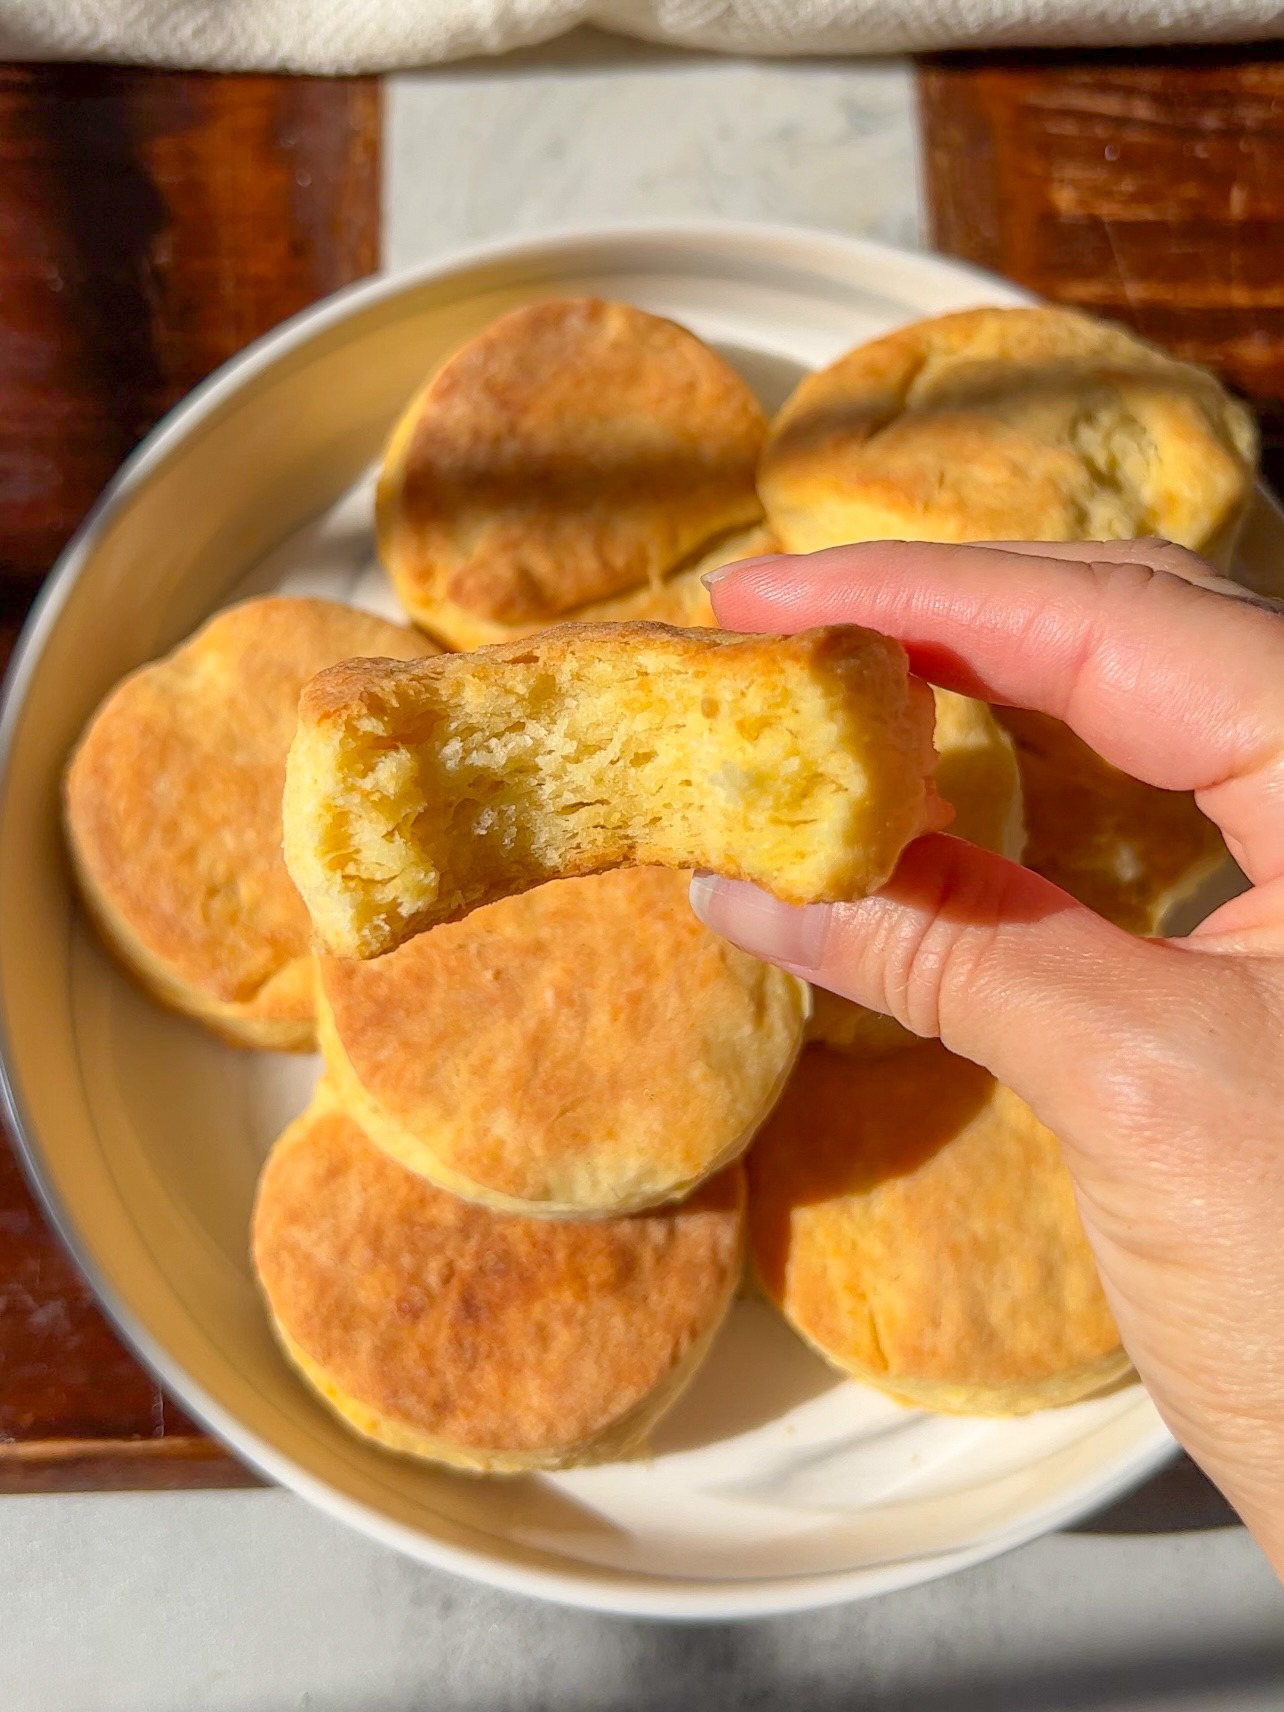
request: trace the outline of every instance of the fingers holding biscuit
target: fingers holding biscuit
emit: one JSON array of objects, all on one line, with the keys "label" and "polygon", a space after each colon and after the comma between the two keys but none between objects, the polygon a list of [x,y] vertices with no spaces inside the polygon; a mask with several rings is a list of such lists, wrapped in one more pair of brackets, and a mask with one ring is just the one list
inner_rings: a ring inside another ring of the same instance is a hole
[{"label": "fingers holding biscuit", "polygon": [[1031,1064],[1042,1063],[1049,1027],[1064,1033],[1068,1017],[1099,1039],[1111,1033],[1107,1017],[1116,991],[1143,973],[1135,966],[1157,949],[1117,930],[1037,875],[958,839],[938,835],[918,840],[906,851],[891,882],[877,894],[854,903],[791,908],[750,886],[700,874],[692,883],[692,906],[707,925],[750,953],[779,964],[805,980],[888,1015],[919,1036],[941,1038],[950,1049],[989,1067],[1003,1080],[1021,1089]]},{"label": "fingers holding biscuit", "polygon": [[707,867],[756,881],[797,902],[862,896],[888,879],[906,842],[949,819],[933,784],[933,703],[925,685],[909,676],[900,645],[851,627],[781,639],[636,624],[564,625],[529,640],[443,658],[440,672],[404,672],[396,662],[356,663],[317,676],[304,692],[287,769],[283,813],[286,862],[324,946],[337,956],[378,957],[419,932],[549,881],[630,866]]},{"label": "fingers holding biscuit", "polygon": [[1222,599],[1161,563],[1144,562],[1127,543],[1078,544],[1052,560],[1040,549],[884,542],[837,548],[798,558],[763,559],[723,573],[711,590],[720,623],[742,630],[786,631],[825,623],[860,623],[902,641],[915,671],[944,687],[1059,717],[1111,764],[1156,787],[1197,792],[1201,807],[1224,829],[1233,852],[1254,880],[1270,880],[1284,870],[1284,755],[1278,734],[1284,727],[1284,626],[1274,614]]},{"label": "fingers holding biscuit", "polygon": [[[905,852],[891,882],[877,894],[852,903],[792,908],[750,886],[700,874],[692,883],[692,903],[700,920],[747,952],[778,964],[799,977],[893,1018],[919,1036],[939,1037],[953,1052],[981,1064],[1017,1091],[1062,1138],[1094,1155],[1104,1152],[1097,1113],[1149,1102],[1128,1092],[1129,1078],[1150,1076],[1163,1052],[1202,1051],[1219,1040],[1240,976],[1227,958],[1194,958],[1177,943],[1141,939],[1113,926],[1038,875],[953,837],[934,835],[915,841]],[[1165,1100],[1185,1084],[1170,1079],[1160,1087]]]}]

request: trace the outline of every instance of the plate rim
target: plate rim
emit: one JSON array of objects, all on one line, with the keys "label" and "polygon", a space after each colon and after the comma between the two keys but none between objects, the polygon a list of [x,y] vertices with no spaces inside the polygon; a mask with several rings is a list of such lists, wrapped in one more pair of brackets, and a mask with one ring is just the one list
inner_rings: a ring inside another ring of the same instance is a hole
[{"label": "plate rim", "polygon": [[[36,1127],[25,1117],[11,1065],[7,1020],[0,1010],[0,1107],[14,1136],[19,1164],[45,1218],[94,1291],[98,1304],[132,1351],[200,1426],[251,1469],[339,1521],[404,1555],[496,1588],[612,1615],[686,1621],[746,1619],[818,1609],[919,1585],[994,1558],[1092,1513],[1161,1469],[1176,1453],[1177,1445],[1161,1425],[1104,1478],[1088,1476],[1017,1523],[967,1547],[855,1568],[733,1581],[708,1577],[686,1578],[596,1567],[534,1567],[505,1560],[496,1552],[448,1542],[380,1513],[304,1469],[238,1421],[199,1385],[132,1315],[88,1252],[46,1169]],[[250,376],[365,308],[490,263],[550,262],[581,247],[620,245],[623,252],[665,242],[744,251],[750,260],[785,259],[807,272],[809,257],[896,267],[957,282],[974,281],[980,302],[1034,303],[1034,295],[994,274],[930,251],[912,251],[862,236],[791,223],[717,219],[647,220],[560,224],[529,233],[456,247],[421,263],[354,282],[278,324],[212,372],[153,427],[115,473],[51,568],[16,642],[0,699],[0,801],[4,798],[21,713],[47,640],[98,539],[143,480],[209,411],[237,392]]]}]

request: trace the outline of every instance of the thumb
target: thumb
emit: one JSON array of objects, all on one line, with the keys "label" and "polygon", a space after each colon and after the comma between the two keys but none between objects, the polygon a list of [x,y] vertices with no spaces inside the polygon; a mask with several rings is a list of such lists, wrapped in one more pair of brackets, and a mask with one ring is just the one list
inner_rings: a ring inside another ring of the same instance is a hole
[{"label": "thumb", "polygon": [[859,902],[799,907],[782,903],[753,886],[699,873],[692,880],[692,905],[703,923],[749,952],[855,1002],[889,1014],[918,1035],[939,1037],[949,1049],[985,1066],[1016,1092],[1065,1140],[1094,1137],[1103,1111],[1126,1105],[1128,1065],[1178,1053],[1205,1011],[1215,1020],[1225,1000],[1218,975],[1231,974],[1229,958],[1197,957],[1177,944],[1135,938],[1100,918],[1038,875],[953,837],[932,834],[909,845],[890,884]]}]

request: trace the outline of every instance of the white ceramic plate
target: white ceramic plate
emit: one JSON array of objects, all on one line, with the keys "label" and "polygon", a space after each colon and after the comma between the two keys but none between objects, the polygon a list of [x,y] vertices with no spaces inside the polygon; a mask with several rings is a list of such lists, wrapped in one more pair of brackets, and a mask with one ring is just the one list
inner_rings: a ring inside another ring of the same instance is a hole
[{"label": "white ceramic plate", "polygon": [[[831,1373],[760,1303],[739,1303],[705,1371],[656,1436],[652,1459],[540,1479],[475,1481],[383,1454],[350,1434],[292,1377],[270,1338],[247,1264],[247,1225],[256,1170],[277,1131],[304,1104],[316,1063],[229,1050],[145,1000],[104,958],[74,906],[58,832],[58,778],[69,748],[94,705],[123,672],[169,648],[222,603],[267,588],[328,593],[395,611],[372,558],[368,471],[391,421],[433,359],[510,305],[540,295],[589,292],[625,299],[683,321],[722,349],[773,407],[805,369],[908,318],[976,304],[1023,301],[1014,289],[953,264],[837,237],[766,228],[708,227],[604,231],[494,247],[420,273],[350,289],[260,342],[195,393],[132,459],[65,556],[19,649],[0,731],[0,1035],[11,1113],[44,1202],[126,1336],[181,1402],[249,1464],[388,1545],[496,1585],[605,1610],[676,1617],[728,1617],[802,1609],[906,1586],[983,1559],[1089,1512],[1161,1464],[1171,1443],[1140,1389],[1011,1423],[961,1420],[912,1413]],[[1282,539],[1278,519],[1264,512],[1254,522],[1247,575],[1256,582]]]}]

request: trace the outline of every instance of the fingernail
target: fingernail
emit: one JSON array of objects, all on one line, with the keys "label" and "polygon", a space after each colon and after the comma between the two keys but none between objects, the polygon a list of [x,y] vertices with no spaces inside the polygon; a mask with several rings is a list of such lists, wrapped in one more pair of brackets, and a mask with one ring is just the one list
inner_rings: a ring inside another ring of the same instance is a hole
[{"label": "fingernail", "polygon": [[690,901],[695,914],[706,926],[753,955],[800,970],[816,970],[822,965],[829,920],[829,907],[822,905],[796,906],[781,902],[756,886],[706,873],[695,873],[690,882]]},{"label": "fingernail", "polygon": [[700,579],[706,590],[710,590],[714,585],[733,573],[740,573],[752,568],[771,563],[783,555],[774,553],[731,562],[702,573]]}]

